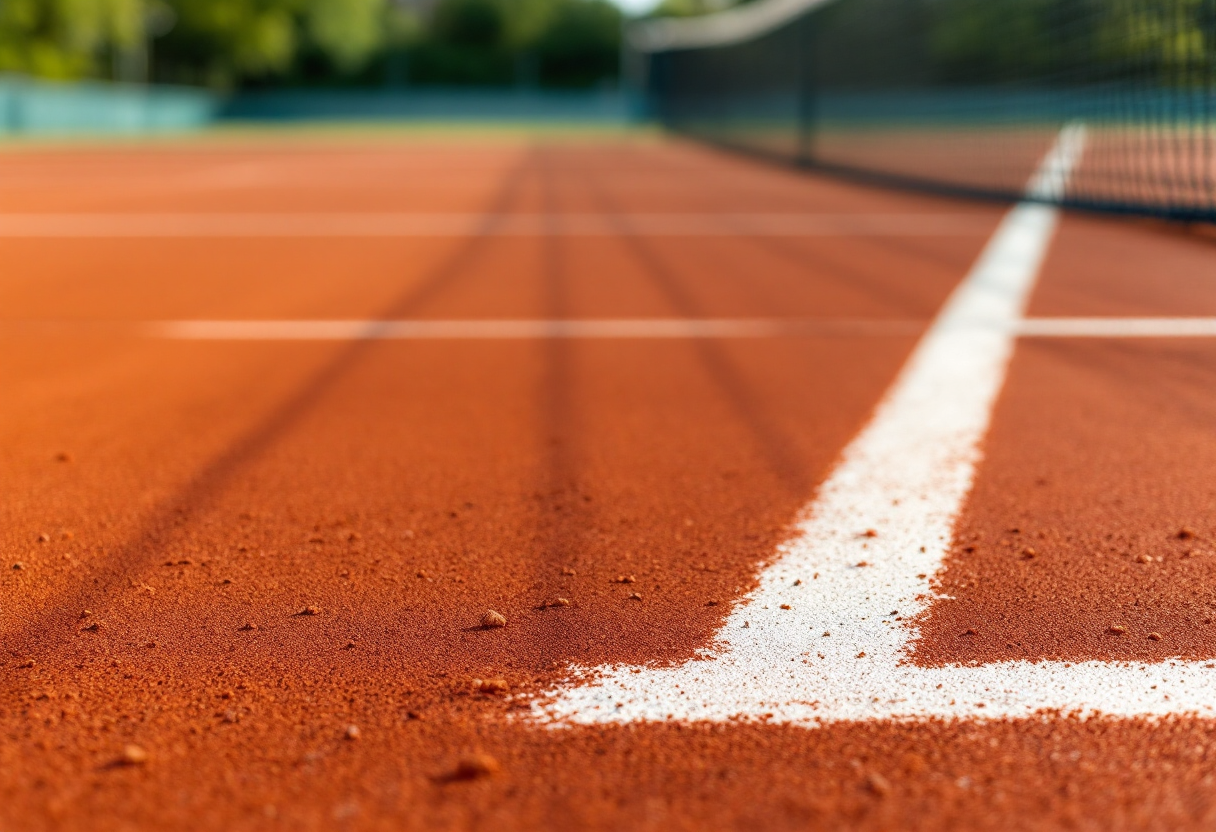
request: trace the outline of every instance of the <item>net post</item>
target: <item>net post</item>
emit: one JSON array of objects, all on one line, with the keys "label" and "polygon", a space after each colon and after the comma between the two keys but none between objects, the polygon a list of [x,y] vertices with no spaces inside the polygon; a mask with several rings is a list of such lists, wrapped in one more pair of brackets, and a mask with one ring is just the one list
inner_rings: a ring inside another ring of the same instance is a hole
[{"label": "net post", "polygon": [[801,167],[809,167],[814,164],[814,144],[816,124],[817,84],[816,62],[817,58],[815,15],[806,13],[798,23],[799,28],[798,85],[797,137],[796,163]]},{"label": "net post", "polygon": [[655,94],[651,87],[650,69],[651,53],[633,40],[632,29],[635,24],[622,13],[620,32],[619,69],[619,88],[627,103],[632,121],[643,121],[652,117],[652,102]]}]

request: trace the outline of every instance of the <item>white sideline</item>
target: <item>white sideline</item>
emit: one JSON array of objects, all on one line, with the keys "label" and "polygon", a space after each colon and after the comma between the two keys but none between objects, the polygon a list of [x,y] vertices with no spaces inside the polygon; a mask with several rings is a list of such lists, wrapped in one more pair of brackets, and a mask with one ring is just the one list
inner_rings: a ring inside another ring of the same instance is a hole
[{"label": "white sideline", "polygon": [[289,238],[466,237],[480,235],[499,237],[566,236],[612,237],[620,234],[619,220],[628,219],[630,233],[646,236],[731,237],[868,236],[977,236],[989,233],[991,219],[983,214],[866,213],[644,213],[615,216],[600,214],[515,214],[493,217],[472,213],[298,213],[0,213],[0,238]]},{"label": "white sideline", "polygon": [[[835,720],[1023,717],[1045,710],[1116,715],[1212,714],[1216,705],[1216,667],[1198,662],[1131,663],[1028,661],[926,668],[910,663],[916,631],[895,620],[923,613],[933,596],[930,579],[942,565],[959,511],[971,486],[994,401],[1002,385],[1020,317],[1057,222],[1057,209],[1044,204],[1024,203],[1011,210],[962,284],[958,287],[861,433],[851,442],[789,539],[759,576],[759,587],[733,608],[713,645],[696,658],[676,667],[609,667],[580,669],[583,684],[556,690],[537,700],[530,715],[555,725],[673,719],[700,720],[759,719],[809,725]],[[1078,126],[1063,131],[1030,187],[1031,197],[1057,197],[1082,148],[1084,134]],[[1145,638],[1145,633],[1110,638]]]},{"label": "white sideline", "polygon": [[[273,320],[182,320],[147,323],[144,330],[149,336],[181,340],[215,340],[284,341],[311,340],[510,340],[557,339],[731,339],[797,337],[907,336],[919,333],[924,322],[896,319],[727,319],[639,318],[631,319],[551,319]],[[1029,318],[1003,325],[995,321],[976,321],[968,325],[1009,333],[1019,337],[1170,338],[1216,337],[1216,317],[1163,318]]]},{"label": "white sideline", "polygon": [[553,339],[629,339],[768,338],[794,334],[829,335],[917,334],[924,325],[916,321],[861,319],[784,320],[778,319],[685,319],[643,318],[635,319],[574,319],[552,320],[537,319],[393,320],[192,320],[156,322],[147,326],[149,335],[182,340],[306,340]]},{"label": "white sideline", "polygon": [[1118,338],[1139,337],[1149,338],[1200,337],[1216,337],[1216,317],[1107,318],[1103,317],[1082,318],[1074,317],[1054,318],[1028,318],[1019,323],[1016,331],[1020,337],[1070,337]]}]

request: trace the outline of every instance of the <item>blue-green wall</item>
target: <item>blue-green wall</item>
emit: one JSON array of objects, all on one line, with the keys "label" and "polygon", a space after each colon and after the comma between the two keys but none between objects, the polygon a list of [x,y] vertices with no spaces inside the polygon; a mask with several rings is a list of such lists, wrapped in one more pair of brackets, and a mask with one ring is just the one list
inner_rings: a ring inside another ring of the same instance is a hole
[{"label": "blue-green wall", "polygon": [[277,122],[358,120],[363,121],[540,122],[578,122],[603,124],[636,122],[643,117],[642,101],[638,96],[614,89],[569,91],[530,89],[408,87],[396,90],[280,90],[239,94],[223,103],[220,118],[244,121]]},{"label": "blue-green wall", "polygon": [[211,123],[221,103],[217,97],[204,91],[172,87],[151,87],[93,82],[59,83],[16,77],[0,77],[0,135],[139,134],[197,129]]},{"label": "blue-green wall", "polygon": [[202,90],[180,87],[128,85],[99,82],[56,83],[13,76],[0,76],[0,137],[30,135],[132,135],[197,130],[216,122],[271,123],[322,121],[439,121],[496,123],[547,122],[602,124],[630,124],[644,119],[644,102],[639,96],[619,90],[559,91],[540,90],[409,88],[397,90],[288,90],[247,93],[226,97]]}]

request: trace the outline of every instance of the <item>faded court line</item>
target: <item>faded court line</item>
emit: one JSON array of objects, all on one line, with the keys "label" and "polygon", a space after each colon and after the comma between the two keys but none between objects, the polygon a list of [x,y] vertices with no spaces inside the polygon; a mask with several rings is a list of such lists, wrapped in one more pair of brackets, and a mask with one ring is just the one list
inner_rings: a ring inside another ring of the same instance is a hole
[{"label": "faded court line", "polygon": [[[619,235],[619,218],[597,214],[514,214],[488,219],[481,213],[169,213],[0,213],[0,238],[329,238],[512,236],[576,236],[611,237]],[[978,213],[641,213],[628,215],[631,232],[647,236],[728,237],[910,236],[983,237],[990,233],[994,220],[990,214]]]},{"label": "faded court line", "polygon": [[[288,340],[504,340],[527,339],[737,339],[800,337],[910,336],[921,333],[929,322],[905,319],[786,319],[772,318],[738,319],[625,318],[545,320],[541,319],[335,320],[188,320],[153,322],[144,326],[144,333],[152,337],[186,340]],[[1029,337],[1156,338],[1216,337],[1216,317],[1174,318],[1069,318],[1030,318],[1012,322],[982,319],[954,322],[951,326]]]}]

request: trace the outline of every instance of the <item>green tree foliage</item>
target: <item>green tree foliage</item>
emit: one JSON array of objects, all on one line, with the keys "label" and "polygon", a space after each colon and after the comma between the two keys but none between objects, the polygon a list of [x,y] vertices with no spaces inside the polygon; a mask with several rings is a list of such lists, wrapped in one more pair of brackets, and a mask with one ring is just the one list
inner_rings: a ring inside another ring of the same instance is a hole
[{"label": "green tree foliage", "polygon": [[940,62],[945,80],[972,84],[1065,73],[1077,80],[1118,81],[1127,76],[1142,79],[1155,75],[1162,84],[1184,85],[1210,71],[1216,58],[1216,23],[1209,0],[922,0],[921,6],[931,27],[932,55]]},{"label": "green tree foliage", "polygon": [[306,31],[313,46],[329,59],[339,71],[349,72],[359,68],[381,46],[385,32],[385,0],[315,0],[307,7]]},{"label": "green tree foliage", "polygon": [[[621,15],[607,0],[439,0],[426,18],[418,19],[401,0],[0,0],[0,70],[59,79],[90,77],[158,80],[228,89],[247,85],[428,83],[432,84],[588,86],[616,75]],[[1216,23],[1211,0],[907,0],[897,5],[861,0],[847,0],[827,7],[823,14],[870,17],[862,30],[878,34],[869,46],[881,50],[914,48],[891,33],[901,27],[928,32],[925,61],[940,81],[974,84],[1065,74],[1080,79],[1116,81],[1129,71],[1144,79],[1146,68],[1171,85],[1195,83],[1216,65]],[[687,15],[714,12],[748,0],[663,0],[657,14]]]},{"label": "green tree foliage", "polygon": [[410,78],[420,83],[568,87],[589,86],[616,75],[619,58],[621,15],[617,8],[604,0],[439,0],[428,26],[410,50]]},{"label": "green tree foliage", "polygon": [[142,33],[143,0],[1,0],[0,5],[0,71],[17,72],[55,79],[69,79],[101,74],[110,71],[104,62],[114,51],[135,46]]},{"label": "green tree foliage", "polygon": [[165,0],[176,14],[176,25],[154,44],[154,67],[159,78],[181,82],[200,83],[222,88],[250,82],[268,82],[289,75],[306,56],[319,57],[333,74],[353,73],[378,52],[389,29],[387,0]]},{"label": "green tree foliage", "polygon": [[512,58],[508,40],[508,17],[505,5],[497,0],[441,0],[435,8],[425,35],[413,48],[410,55],[412,81],[427,83],[481,85],[500,83],[512,74]]},{"label": "green tree foliage", "polygon": [[219,89],[280,84],[382,84],[392,74],[415,83],[492,85],[539,84],[554,86],[588,86],[616,74],[621,13],[606,0],[440,0],[422,21],[397,0],[0,0],[0,70],[61,79],[88,77],[138,79],[204,85]]},{"label": "green tree foliage", "polygon": [[615,75],[618,67],[620,43],[620,15],[616,8],[601,0],[589,2],[564,3],[558,8],[549,25],[537,39],[535,47],[541,81],[551,86],[579,87],[591,85]]},{"label": "green tree foliage", "polygon": [[136,61],[134,77],[147,77],[149,54],[153,79],[204,84],[222,88],[253,80],[286,76],[304,55],[319,55],[335,73],[352,73],[375,55],[394,28],[387,0],[0,0],[0,70],[56,79],[128,77],[122,68]]},{"label": "green tree foliage", "polygon": [[1185,83],[1188,73],[1210,69],[1216,61],[1216,14],[1211,3],[1204,0],[1174,0],[1158,3],[1132,2],[1128,0],[1107,0],[1108,4],[1101,25],[1094,34],[1097,50],[1105,61],[1115,66],[1146,65],[1153,67],[1166,76]]}]

